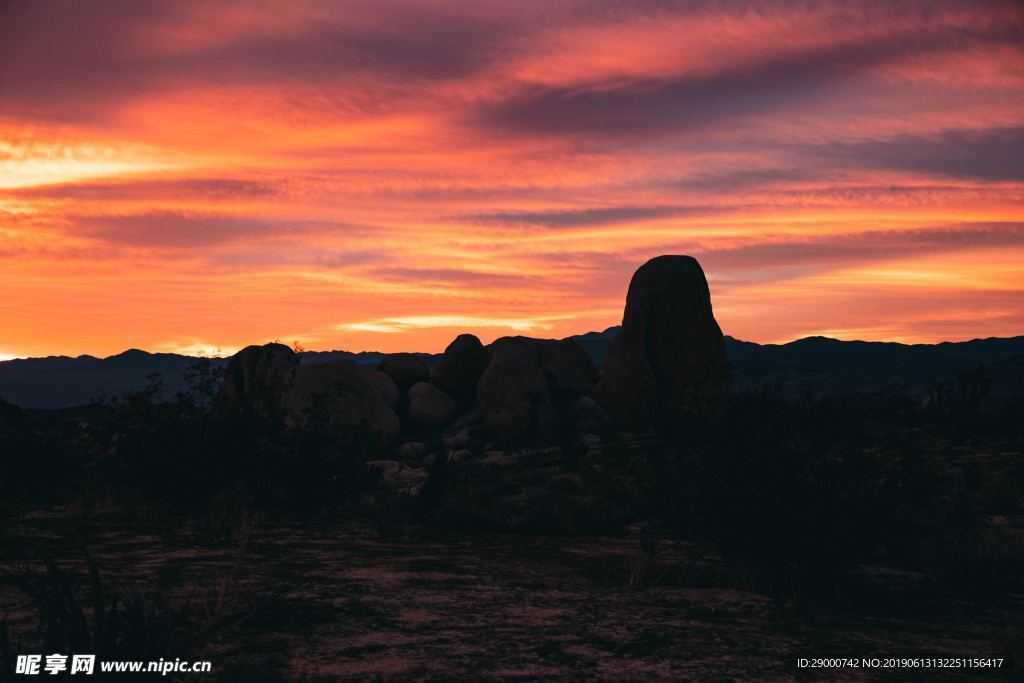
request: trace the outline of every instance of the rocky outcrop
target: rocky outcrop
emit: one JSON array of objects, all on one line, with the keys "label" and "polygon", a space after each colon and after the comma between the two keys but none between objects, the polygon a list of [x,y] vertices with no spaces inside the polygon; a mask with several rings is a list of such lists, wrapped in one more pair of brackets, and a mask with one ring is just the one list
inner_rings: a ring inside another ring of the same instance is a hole
[{"label": "rocky outcrop", "polygon": [[459,410],[457,403],[447,394],[439,388],[430,383],[420,382],[411,387],[408,394],[409,403],[408,408],[409,416],[413,423],[422,429],[431,430],[439,429],[450,423],[458,414]]},{"label": "rocky outcrop", "polygon": [[713,316],[708,285],[700,265],[690,256],[660,256],[649,261],[636,271],[630,283],[622,326],[613,339],[605,357],[601,379],[595,391],[596,398],[620,426],[637,431],[649,429],[663,419],[671,419],[685,412],[702,413],[713,411],[732,390],[731,370],[726,356],[723,335]]},{"label": "rocky outcrop", "polygon": [[491,360],[478,382],[477,393],[484,424],[499,434],[514,438],[544,437],[552,435],[567,417],[566,411],[579,396],[590,391],[598,374],[585,351],[572,341],[541,340],[522,337],[504,337],[490,344]]},{"label": "rocky outcrop", "polygon": [[464,408],[475,402],[477,384],[489,361],[489,353],[476,336],[471,334],[462,334],[447,346],[442,357],[431,373],[431,382],[454,399]]},{"label": "rocky outcrop", "polygon": [[289,347],[278,343],[270,343],[263,345],[250,345],[232,356],[225,369],[223,391],[226,409],[265,418],[280,416],[282,397],[289,374],[299,363],[299,358]]},{"label": "rocky outcrop", "polygon": [[286,422],[289,426],[301,428],[311,426],[329,429],[349,429],[365,425],[371,432],[377,442],[383,444],[394,440],[399,431],[399,419],[368,375],[366,369],[349,361],[304,364],[295,367],[287,379],[283,400]]},{"label": "rocky outcrop", "polygon": [[395,353],[384,356],[377,366],[378,370],[391,377],[401,391],[405,392],[416,383],[429,381],[430,375],[425,359],[420,355],[412,353]]},{"label": "rocky outcrop", "polygon": [[380,444],[390,442],[398,433],[399,425],[395,411],[399,402],[399,391],[394,381],[386,374],[350,361],[317,362],[300,364],[297,355],[285,345],[276,343],[247,347],[233,356],[226,366],[224,384],[220,401],[224,409],[280,422],[290,427],[302,428],[312,426],[330,429],[350,429],[365,424]]},{"label": "rocky outcrop", "polygon": [[594,433],[614,424],[631,431],[647,431],[685,413],[703,414],[714,410],[733,388],[722,334],[713,316],[707,282],[697,261],[687,256],[661,256],[643,265],[631,279],[622,325],[610,343],[600,378],[588,352],[577,341],[503,337],[485,348],[474,335],[460,335],[446,349],[431,375],[424,356],[410,353],[388,354],[375,370],[346,361],[299,364],[294,352],[280,344],[246,348],[228,363],[224,393],[228,403],[254,415],[283,418],[292,426],[323,424],[339,427],[368,426],[382,444],[393,440],[403,424],[409,436],[428,431],[464,429],[479,422],[481,432],[513,440],[551,437],[564,428]]}]

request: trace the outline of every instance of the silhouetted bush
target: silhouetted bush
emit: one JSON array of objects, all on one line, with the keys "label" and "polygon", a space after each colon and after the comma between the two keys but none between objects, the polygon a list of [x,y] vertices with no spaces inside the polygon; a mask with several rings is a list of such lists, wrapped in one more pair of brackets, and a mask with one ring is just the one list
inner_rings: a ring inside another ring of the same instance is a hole
[{"label": "silhouetted bush", "polygon": [[35,423],[19,408],[0,400],[0,500],[32,495],[41,489],[59,484],[61,475],[68,470],[64,449],[51,430],[43,428]]},{"label": "silhouetted bush", "polygon": [[[34,613],[34,628],[15,640],[5,622],[0,624],[0,680],[14,680],[15,659],[17,652],[54,653],[95,653],[97,661],[147,660],[154,661],[165,657],[182,656],[196,645],[188,630],[188,622],[180,613],[157,598],[134,591],[113,591],[104,581],[92,557],[85,548],[81,547],[86,569],[85,580],[68,572],[47,554],[42,554],[38,561],[1,568],[0,578],[10,584]],[[104,677],[97,663],[93,679],[116,678],[113,674]]]},{"label": "silhouetted bush", "polygon": [[38,423],[18,411],[13,416],[0,418],[0,487],[40,504],[49,493],[90,492],[94,498],[107,491],[120,500],[139,498],[166,506],[173,512],[200,512],[226,491],[258,506],[273,506],[308,514],[336,508],[347,503],[364,483],[364,463],[371,453],[371,435],[367,427],[340,429],[329,426],[327,416],[316,413],[302,429],[288,429],[282,422],[214,410],[212,399],[219,382],[212,366],[200,362],[193,371],[191,388],[168,401],[162,401],[159,380],[154,377],[146,388],[89,408],[89,418],[75,421],[73,433],[63,434],[53,415]]},{"label": "silhouetted bush", "polygon": [[301,429],[288,429],[281,422],[208,409],[202,383],[196,390],[165,403],[156,402],[151,391],[127,396],[118,406],[117,429],[113,439],[121,482],[126,486],[141,485],[145,494],[189,509],[226,490],[245,490],[255,504],[284,507],[303,513],[313,513],[343,505],[362,484],[363,465],[370,452],[371,436],[368,428],[340,429],[329,427],[327,416],[317,414]]},{"label": "silhouetted bush", "polygon": [[744,571],[753,586],[773,594],[831,596],[837,575],[857,562],[893,564],[927,572],[932,577],[975,595],[993,595],[1003,588],[1000,575],[983,556],[975,540],[983,509],[976,495],[964,489],[965,479],[927,465],[915,444],[892,438],[879,442],[871,435],[885,412],[857,399],[790,402],[769,391],[739,396],[715,419],[678,424],[670,449],[654,455],[658,503],[664,517],[684,536],[701,538],[718,546],[726,559]]},{"label": "silhouetted bush", "polygon": [[81,561],[56,561],[49,551],[67,552],[66,539],[53,539],[26,547],[6,548],[5,563],[0,566],[0,585],[15,602],[6,607],[33,613],[14,627],[0,614],[0,681],[24,680],[14,672],[17,655],[26,653],[95,654],[94,674],[86,675],[87,680],[154,680],[161,675],[102,671],[101,662],[140,661],[213,660],[214,674],[176,675],[167,680],[216,680],[220,681],[303,680],[303,676],[289,675],[286,662],[275,653],[222,658],[217,640],[241,624],[258,624],[260,628],[294,627],[297,618],[329,621],[335,615],[312,586],[300,580],[266,580],[254,585],[231,569],[176,595],[156,587],[127,587],[107,578],[84,544],[74,537]]}]

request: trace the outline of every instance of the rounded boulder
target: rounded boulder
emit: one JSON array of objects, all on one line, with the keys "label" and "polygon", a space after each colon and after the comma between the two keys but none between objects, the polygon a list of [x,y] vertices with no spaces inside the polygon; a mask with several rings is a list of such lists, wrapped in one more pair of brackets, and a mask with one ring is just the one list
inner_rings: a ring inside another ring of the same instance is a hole
[{"label": "rounded boulder", "polygon": [[412,353],[395,353],[385,355],[378,364],[377,369],[390,377],[402,392],[406,391],[416,383],[429,381],[430,373],[425,360],[422,356]]},{"label": "rounded boulder", "polygon": [[394,440],[400,429],[398,417],[382,396],[380,390],[366,374],[367,369],[349,362],[327,362],[298,365],[291,373],[283,401],[288,424],[296,428],[312,427],[335,429],[369,428],[376,443],[385,444]]},{"label": "rounded boulder", "polygon": [[491,359],[478,384],[477,392],[484,423],[487,427],[507,437],[518,438],[552,435],[558,423],[558,416],[548,388],[548,381],[535,340],[522,337],[503,337],[490,345]]},{"label": "rounded boulder", "polygon": [[449,344],[431,374],[431,382],[464,406],[474,402],[477,384],[488,364],[489,356],[487,350],[476,336],[471,334],[461,334]]},{"label": "rounded boulder", "polygon": [[282,397],[288,376],[299,363],[299,357],[288,347],[279,343],[269,343],[264,345],[253,345],[246,347],[231,357],[225,369],[222,396],[227,409],[266,418],[280,416]]},{"label": "rounded boulder", "polygon": [[433,430],[442,428],[451,422],[458,414],[458,405],[450,396],[439,388],[428,382],[421,382],[412,386],[409,391],[409,418],[422,429]]}]

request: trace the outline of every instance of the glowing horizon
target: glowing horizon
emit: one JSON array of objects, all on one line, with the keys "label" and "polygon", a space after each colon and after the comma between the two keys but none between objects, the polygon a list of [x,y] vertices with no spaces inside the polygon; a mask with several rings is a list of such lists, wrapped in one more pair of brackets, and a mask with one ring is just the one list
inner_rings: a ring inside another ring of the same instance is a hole
[{"label": "glowing horizon", "polygon": [[814,9],[781,2],[596,3],[360,2],[331,5],[306,0],[209,3],[112,0],[101,5],[42,0],[0,6],[0,358],[84,354],[107,356],[128,348],[212,354],[277,339],[318,350],[439,351],[457,334],[567,336],[619,324],[630,274],[647,259],[668,252],[694,255],[708,274],[716,317],[727,335],[766,344],[824,333],[848,339],[924,342],[1024,335],[1024,12],[1016,2],[824,3]]}]

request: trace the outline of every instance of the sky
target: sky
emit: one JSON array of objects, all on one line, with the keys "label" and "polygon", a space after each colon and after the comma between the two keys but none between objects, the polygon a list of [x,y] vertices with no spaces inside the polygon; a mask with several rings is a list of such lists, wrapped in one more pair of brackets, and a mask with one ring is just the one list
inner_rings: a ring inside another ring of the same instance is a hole
[{"label": "sky", "polygon": [[647,259],[672,252],[696,256],[708,275],[716,318],[727,335],[769,344],[817,334],[849,339],[926,342],[1024,334],[1024,6],[1016,2],[673,2],[658,0],[368,1],[0,0],[0,358],[57,354],[110,355],[126,348],[218,355],[276,339],[308,349],[440,351],[457,333],[562,337],[619,323],[630,276]]}]

